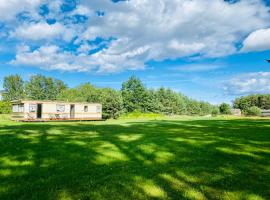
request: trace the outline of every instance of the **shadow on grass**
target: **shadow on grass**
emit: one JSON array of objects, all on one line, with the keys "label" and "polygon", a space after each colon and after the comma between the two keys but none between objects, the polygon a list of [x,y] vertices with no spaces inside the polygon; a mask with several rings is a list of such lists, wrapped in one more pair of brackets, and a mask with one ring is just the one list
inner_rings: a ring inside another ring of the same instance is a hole
[{"label": "shadow on grass", "polygon": [[12,123],[0,125],[0,199],[154,199],[270,199],[270,123],[265,120],[212,120],[178,121],[161,121],[135,122],[128,122],[120,124],[64,123]]}]

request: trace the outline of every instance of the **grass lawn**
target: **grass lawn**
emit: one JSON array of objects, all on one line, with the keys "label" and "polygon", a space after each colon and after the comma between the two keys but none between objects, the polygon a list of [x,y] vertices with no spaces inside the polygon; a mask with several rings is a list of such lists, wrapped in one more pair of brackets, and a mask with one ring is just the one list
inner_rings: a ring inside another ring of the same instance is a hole
[{"label": "grass lawn", "polygon": [[80,122],[24,123],[12,122],[4,117],[0,117],[0,199],[6,200],[11,199],[28,199],[111,199],[115,200],[122,199],[240,199],[253,200],[270,199],[270,120],[256,119],[233,119],[219,118],[213,119],[193,118],[146,120],[124,120],[101,122]]}]

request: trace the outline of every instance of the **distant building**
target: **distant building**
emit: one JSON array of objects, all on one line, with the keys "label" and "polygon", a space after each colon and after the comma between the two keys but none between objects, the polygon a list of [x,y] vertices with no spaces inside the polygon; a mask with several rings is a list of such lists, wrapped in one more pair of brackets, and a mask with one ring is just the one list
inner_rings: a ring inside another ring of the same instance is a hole
[{"label": "distant building", "polygon": [[264,117],[270,117],[270,110],[261,110],[261,116]]},{"label": "distant building", "polygon": [[3,96],[4,90],[0,90],[0,102],[3,98]]},{"label": "distant building", "polygon": [[13,105],[12,110],[13,112],[12,119],[20,121],[40,121],[61,120],[102,120],[102,105],[98,103],[77,102],[71,103],[73,102],[51,101],[41,101],[21,100],[13,101],[12,104]]},{"label": "distant building", "polygon": [[241,114],[242,114],[240,109],[231,109],[231,111],[232,115],[237,116],[241,116]]}]

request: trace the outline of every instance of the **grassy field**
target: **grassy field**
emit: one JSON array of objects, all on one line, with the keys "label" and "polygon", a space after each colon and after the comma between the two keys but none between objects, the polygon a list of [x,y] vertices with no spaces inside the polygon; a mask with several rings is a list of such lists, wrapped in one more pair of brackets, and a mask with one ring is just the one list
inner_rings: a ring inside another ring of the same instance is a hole
[{"label": "grassy field", "polygon": [[81,122],[24,123],[10,122],[7,117],[1,117],[0,122],[0,199],[23,199],[27,200],[36,199],[146,199],[239,199],[253,200],[270,199],[270,120],[256,119],[234,119],[218,118],[214,119],[194,118],[153,119],[145,120],[135,119],[101,122]]}]

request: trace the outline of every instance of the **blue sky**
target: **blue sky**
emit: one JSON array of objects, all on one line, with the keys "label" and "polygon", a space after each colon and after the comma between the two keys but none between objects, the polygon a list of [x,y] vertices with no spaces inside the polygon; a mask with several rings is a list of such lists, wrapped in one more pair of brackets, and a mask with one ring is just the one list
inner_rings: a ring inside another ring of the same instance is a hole
[{"label": "blue sky", "polygon": [[58,78],[65,81],[71,88],[86,81],[101,87],[111,87],[119,89],[122,82],[132,75],[137,75],[149,88],[167,87],[199,100],[205,100],[213,103],[230,102],[237,96],[258,93],[270,93],[270,64],[264,60],[270,58],[270,2],[261,0],[226,1],[220,0],[196,0],[192,1],[184,0],[155,0],[143,1],[139,0],[121,1],[99,0],[57,0],[53,1],[43,0],[16,0],[12,1],[0,1],[0,86],[5,76],[12,74],[20,74],[26,81],[32,74],[41,74]]}]

